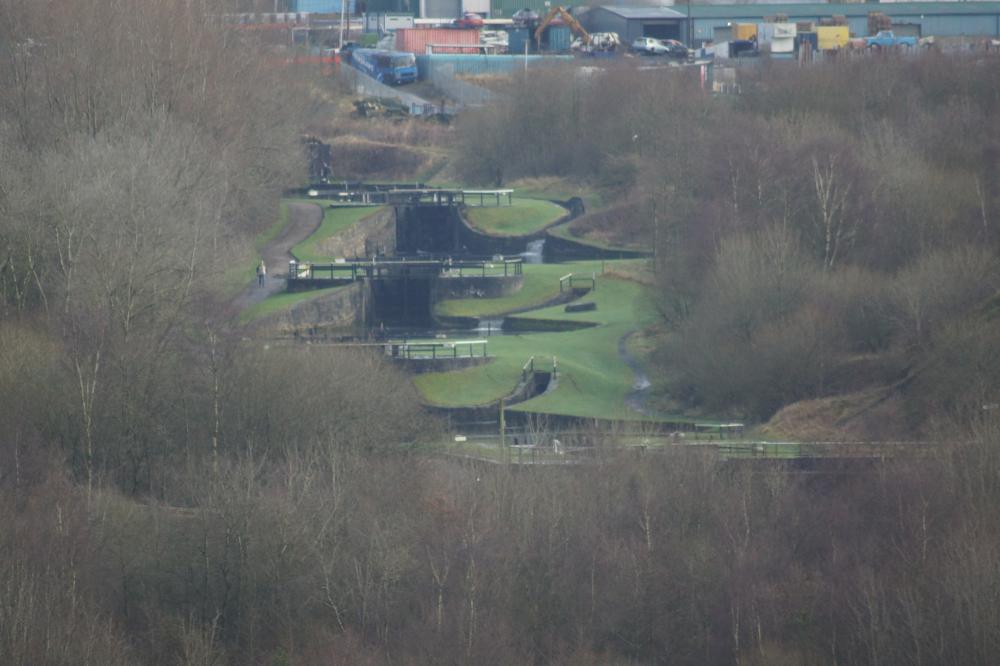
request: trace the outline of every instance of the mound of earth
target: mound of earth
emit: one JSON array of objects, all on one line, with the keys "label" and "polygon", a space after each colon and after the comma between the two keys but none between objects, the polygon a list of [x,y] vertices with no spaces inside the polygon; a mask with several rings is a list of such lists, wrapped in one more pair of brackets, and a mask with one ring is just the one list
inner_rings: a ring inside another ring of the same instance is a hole
[{"label": "mound of earth", "polygon": [[646,221],[639,203],[631,200],[603,210],[586,214],[571,223],[569,231],[572,236],[600,242],[611,246],[620,247],[640,246],[649,234],[650,226]]},{"label": "mound of earth", "polygon": [[338,173],[347,173],[360,180],[372,180],[376,179],[399,180],[412,179],[412,174],[429,170],[440,157],[419,149],[401,145],[371,141],[354,137],[338,139],[332,146],[332,158]]},{"label": "mound of earth", "polygon": [[767,437],[784,438],[802,441],[864,441],[898,439],[909,430],[901,394],[889,387],[879,387],[862,391],[824,398],[798,402],[787,406],[774,415],[759,431]]}]

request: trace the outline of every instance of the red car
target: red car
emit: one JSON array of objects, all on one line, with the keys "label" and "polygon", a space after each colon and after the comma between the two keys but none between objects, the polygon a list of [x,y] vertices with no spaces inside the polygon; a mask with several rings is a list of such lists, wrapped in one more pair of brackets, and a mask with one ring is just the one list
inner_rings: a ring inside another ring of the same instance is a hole
[{"label": "red car", "polygon": [[472,28],[470,29],[482,28],[484,24],[484,20],[480,15],[470,12],[466,12],[462,17],[454,20],[453,26],[459,28]]}]

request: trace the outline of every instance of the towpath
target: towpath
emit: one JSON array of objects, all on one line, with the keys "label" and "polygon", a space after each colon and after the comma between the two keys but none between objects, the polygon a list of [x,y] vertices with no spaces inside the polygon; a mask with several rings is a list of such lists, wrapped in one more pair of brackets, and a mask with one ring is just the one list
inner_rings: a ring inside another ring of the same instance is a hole
[{"label": "towpath", "polygon": [[319,227],[323,218],[323,211],[320,205],[309,203],[288,203],[289,221],[279,235],[267,244],[261,253],[267,269],[267,278],[263,287],[257,285],[256,279],[241,292],[232,302],[234,309],[239,312],[263,300],[269,295],[281,292],[285,290],[288,262],[292,259],[291,250],[294,246],[311,236]]},{"label": "towpath", "polygon": [[651,416],[656,414],[646,406],[649,391],[651,384],[642,365],[629,351],[627,346],[628,339],[638,331],[631,331],[619,339],[618,346],[618,352],[621,359],[633,372],[634,376],[632,391],[625,396],[625,403],[628,408],[636,412]]}]

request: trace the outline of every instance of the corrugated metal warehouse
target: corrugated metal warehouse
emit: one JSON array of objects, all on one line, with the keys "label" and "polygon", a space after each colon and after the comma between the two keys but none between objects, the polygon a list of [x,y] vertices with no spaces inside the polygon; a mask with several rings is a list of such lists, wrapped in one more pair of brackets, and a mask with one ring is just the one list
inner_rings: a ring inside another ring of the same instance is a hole
[{"label": "corrugated metal warehouse", "polygon": [[[617,31],[624,41],[630,42],[637,36],[664,37],[670,23],[676,23],[677,38],[695,45],[710,41],[728,40],[732,23],[761,23],[768,17],[785,14],[790,22],[818,20],[835,16],[846,16],[852,36],[868,35],[868,13],[881,12],[891,17],[894,25],[899,26],[901,32],[921,36],[933,35],[943,37],[965,36],[974,37],[1000,37],[1000,2],[894,2],[890,3],[835,3],[708,5],[677,5],[673,7],[648,7],[628,5],[606,5],[580,13],[581,19],[589,31]],[[494,0],[495,5],[507,0]]]},{"label": "corrugated metal warehouse", "polygon": [[636,38],[646,36],[660,38],[683,39],[686,15],[669,7],[602,6],[590,10],[586,14],[587,29],[596,32],[616,32],[623,43],[629,44]]},{"label": "corrugated metal warehouse", "polygon": [[868,12],[881,12],[892,18],[893,24],[905,28],[906,33],[921,36],[1000,36],[1000,2],[907,2],[903,3],[835,3],[732,5],[693,5],[689,19],[691,42],[718,41],[725,38],[729,24],[739,22],[760,22],[765,18],[781,14],[786,15],[789,21],[816,21],[836,15],[845,16],[852,36],[864,36],[868,34]]}]

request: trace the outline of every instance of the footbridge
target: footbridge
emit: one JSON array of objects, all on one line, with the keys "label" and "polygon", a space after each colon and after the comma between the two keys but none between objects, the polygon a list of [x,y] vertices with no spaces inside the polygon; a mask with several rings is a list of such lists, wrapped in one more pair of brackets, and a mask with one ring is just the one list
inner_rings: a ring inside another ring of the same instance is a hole
[{"label": "footbridge", "polygon": [[295,260],[289,261],[288,290],[294,290],[367,280],[416,279],[490,277],[511,277],[523,275],[523,260],[519,257],[508,258],[502,257],[454,260],[450,258],[404,258],[386,257],[369,259],[353,259],[327,263],[300,262]]},{"label": "footbridge", "polygon": [[308,196],[332,201],[339,205],[365,205],[445,206],[512,206],[514,189],[478,189],[474,190],[424,187],[418,185],[396,184],[384,187],[345,183],[346,188],[335,185],[314,186],[307,191]]}]

